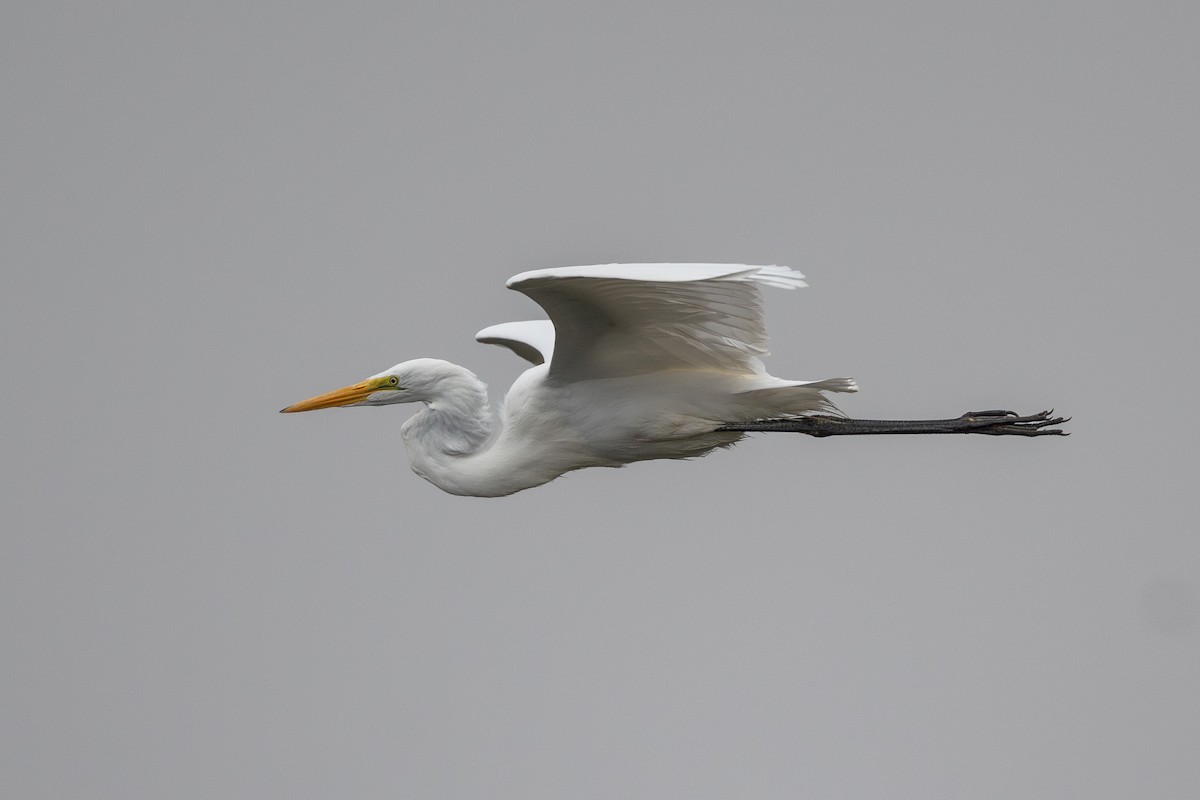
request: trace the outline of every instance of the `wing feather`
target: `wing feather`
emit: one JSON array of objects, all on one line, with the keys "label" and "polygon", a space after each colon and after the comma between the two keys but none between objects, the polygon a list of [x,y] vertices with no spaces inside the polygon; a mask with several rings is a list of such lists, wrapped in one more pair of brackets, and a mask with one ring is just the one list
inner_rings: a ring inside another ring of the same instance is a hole
[{"label": "wing feather", "polygon": [[634,375],[669,369],[715,370],[739,374],[762,374],[760,358],[768,353],[760,285],[792,289],[804,286],[802,274],[788,267],[714,264],[627,264],[560,268],[525,272],[509,280],[508,287],[522,292],[542,306],[554,324],[555,356],[550,362],[549,378],[561,382]]},{"label": "wing feather", "polygon": [[552,323],[546,320],[533,320],[531,321],[509,322],[490,326],[478,332],[475,337],[478,342],[506,347],[520,357],[536,365],[544,363],[552,358],[555,341],[555,332]]}]

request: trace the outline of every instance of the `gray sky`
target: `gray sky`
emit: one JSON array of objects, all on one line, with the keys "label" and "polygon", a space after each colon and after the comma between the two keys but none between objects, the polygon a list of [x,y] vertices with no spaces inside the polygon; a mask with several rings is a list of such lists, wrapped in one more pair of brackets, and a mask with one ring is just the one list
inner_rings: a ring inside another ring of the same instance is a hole
[{"label": "gray sky", "polygon": [[[0,770],[9,797],[382,798],[1193,798],[1200,795],[1200,508],[1195,417],[1200,197],[1200,13],[1194,4],[549,3],[206,3],[9,3],[0,28],[3,360]],[[858,417],[951,416],[974,408],[1056,409],[1075,416],[1070,439],[760,437],[701,461],[585,471],[503,500],[451,498],[409,472],[397,430],[408,409],[359,409],[281,417],[279,407],[423,355],[466,364],[501,394],[522,367],[509,353],[471,341],[483,325],[538,315],[504,280],[522,269],[616,261],[722,261],[791,264],[809,275],[811,289],[768,295],[774,374],[800,379],[854,375],[864,390],[841,405]]]}]

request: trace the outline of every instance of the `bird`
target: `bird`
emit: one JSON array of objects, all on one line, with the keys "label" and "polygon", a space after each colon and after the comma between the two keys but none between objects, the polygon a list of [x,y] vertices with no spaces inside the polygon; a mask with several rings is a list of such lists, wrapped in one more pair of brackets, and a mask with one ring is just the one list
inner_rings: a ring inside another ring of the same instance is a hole
[{"label": "bird", "polygon": [[476,341],[504,347],[531,364],[512,385],[496,415],[490,409],[487,386],[469,369],[440,359],[422,358],[406,361],[359,382],[282,408],[281,414],[328,408],[420,403],[424,405],[399,428],[414,473],[446,492],[460,496],[499,497],[543,485],[569,472],[590,467],[618,467],[649,459],[692,459],[733,445],[752,432],[795,432],[817,436],[901,433],[977,433],[1033,436],[1063,433],[1050,427],[1068,421],[1047,411],[1025,417],[1006,410],[981,411],[943,420],[859,420],[847,418],[826,395],[857,392],[855,379],[787,380],[769,375],[762,360],[769,353],[761,289],[798,289],[807,285],[801,272],[786,266],[662,263],[559,267],[521,272],[505,284],[536,302],[549,318],[496,324],[478,331]]}]

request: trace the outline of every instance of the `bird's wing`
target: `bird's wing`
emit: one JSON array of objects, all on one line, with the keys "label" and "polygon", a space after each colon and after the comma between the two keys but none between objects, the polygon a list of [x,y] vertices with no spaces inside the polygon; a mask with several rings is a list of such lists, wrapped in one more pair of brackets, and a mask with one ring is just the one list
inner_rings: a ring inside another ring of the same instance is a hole
[{"label": "bird's wing", "polygon": [[788,267],[715,264],[617,264],[612,265],[569,267],[525,272],[510,279],[506,285],[529,296],[544,308],[553,323],[556,341],[549,379],[565,382],[642,374],[667,369],[706,369],[756,375],[763,370],[759,357],[767,354],[768,339],[763,319],[760,284],[791,289],[805,286],[801,273]]},{"label": "bird's wing", "polygon": [[555,332],[553,324],[547,320],[534,320],[530,321],[510,322],[490,326],[478,332],[474,337],[479,342],[498,345],[508,348],[520,357],[536,365],[549,361],[553,353],[555,341]]}]

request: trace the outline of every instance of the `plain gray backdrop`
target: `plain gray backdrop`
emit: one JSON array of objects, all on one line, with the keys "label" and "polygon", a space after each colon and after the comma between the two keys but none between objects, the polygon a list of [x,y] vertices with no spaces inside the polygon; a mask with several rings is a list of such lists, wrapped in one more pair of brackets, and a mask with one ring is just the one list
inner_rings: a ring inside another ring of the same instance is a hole
[{"label": "plain gray backdrop", "polygon": [[[1,24],[3,351],[0,781],[11,798],[1194,798],[1200,795],[1200,572],[1196,353],[1200,210],[1200,14],[1195,3],[244,3],[6,3]],[[523,363],[471,339],[483,325],[540,314],[503,281],[524,269],[622,261],[722,261],[795,265],[812,288],[767,296],[773,374],[794,378],[857,377],[863,392],[839,401],[851,417],[935,417],[994,407],[1073,414],[1070,439],[760,436],[706,459],[580,472],[507,499],[449,497],[409,472],[397,430],[409,409],[354,409],[281,417],[278,408],[420,355],[470,366],[501,395]]]}]

